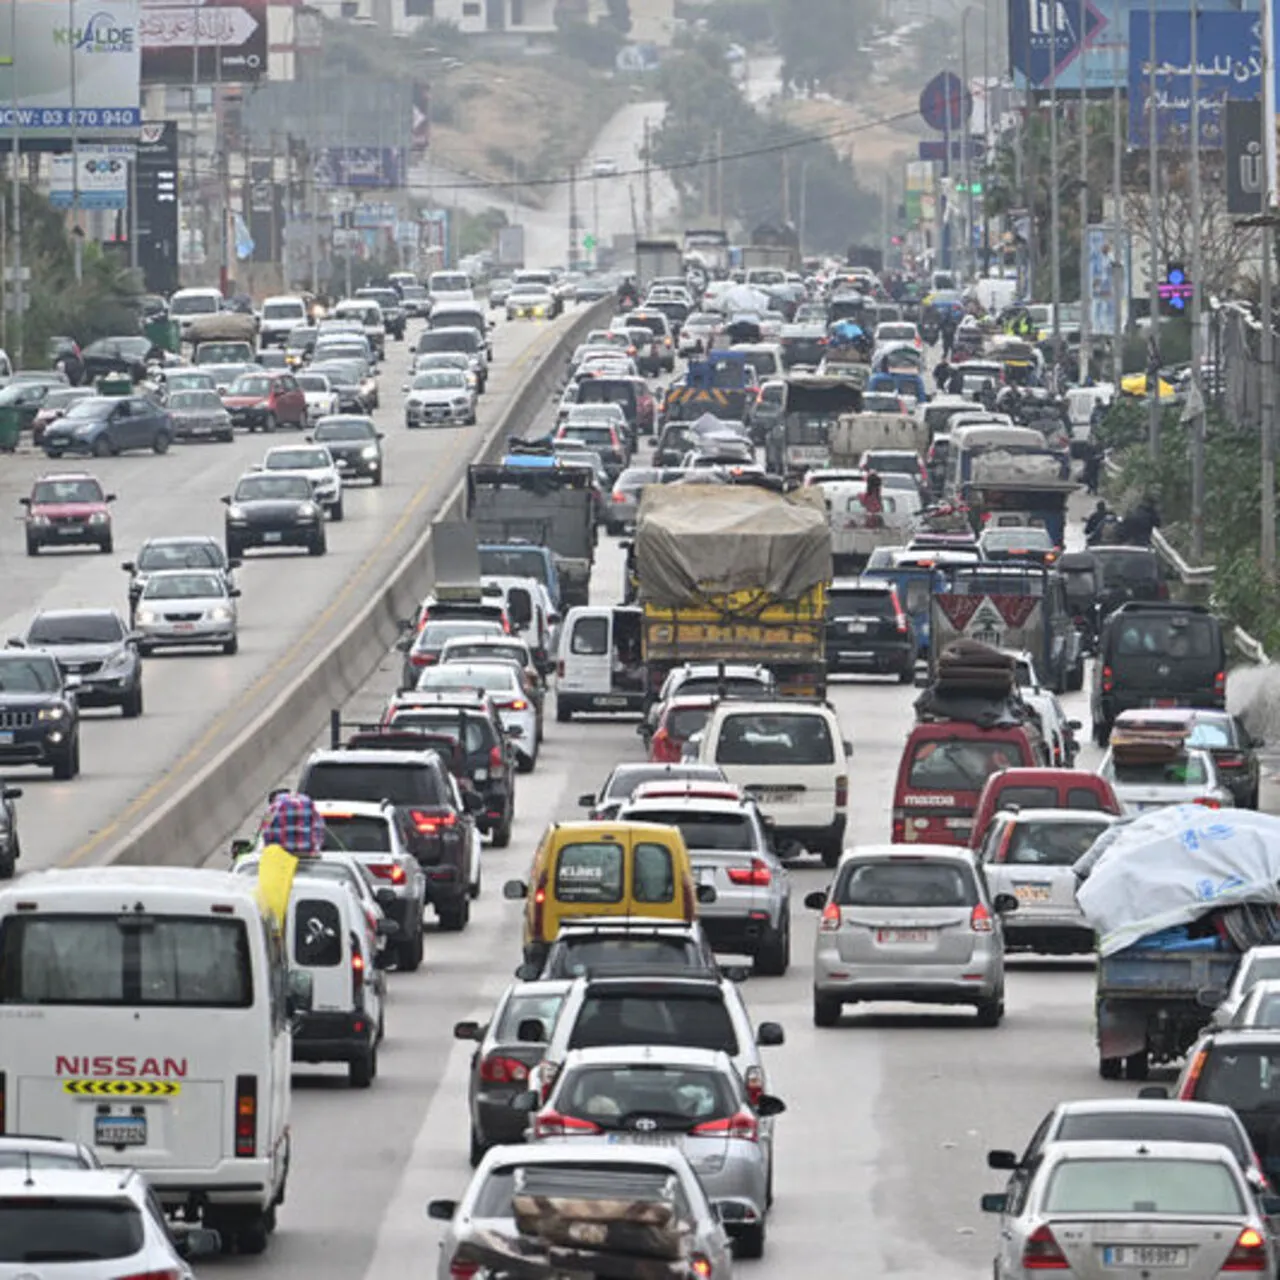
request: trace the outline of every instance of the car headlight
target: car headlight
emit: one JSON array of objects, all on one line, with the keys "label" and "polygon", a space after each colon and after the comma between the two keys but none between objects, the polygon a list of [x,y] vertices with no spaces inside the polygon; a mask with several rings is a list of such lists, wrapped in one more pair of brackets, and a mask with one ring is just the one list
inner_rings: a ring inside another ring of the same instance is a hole
[{"label": "car headlight", "polygon": [[317,506],[309,502],[300,505],[298,509],[296,518],[300,521],[307,521],[315,519],[319,513]]},{"label": "car headlight", "polygon": [[106,512],[95,512],[90,516],[89,523],[95,525],[107,524],[109,518]]},{"label": "car headlight", "polygon": [[48,516],[41,514],[36,514],[31,517],[32,523],[37,526],[48,526],[50,523],[50,519]]},{"label": "car headlight", "polygon": [[60,721],[66,717],[67,713],[66,709],[61,706],[50,706],[52,707],[41,708],[38,712],[38,720],[48,722],[50,721],[55,722]]},{"label": "car headlight", "polygon": [[378,450],[376,446],[372,445],[366,445],[361,451],[361,457],[368,459],[376,458],[378,454]]},{"label": "car headlight", "polygon": [[458,408],[466,408],[470,406],[470,401],[468,397],[455,397],[453,400],[453,407]]},{"label": "car headlight", "polygon": [[233,504],[228,507],[227,515],[230,520],[237,521],[244,521],[246,517],[244,509]]},{"label": "car headlight", "polygon": [[129,666],[133,657],[129,650],[122,648],[110,654],[104,661],[102,668],[105,672],[123,669]]},{"label": "car headlight", "polygon": [[140,609],[136,616],[137,622],[142,625],[150,625],[158,622],[158,615],[153,609]]},{"label": "car headlight", "polygon": [[96,430],[99,424],[95,422],[86,422],[77,426],[74,433],[78,436],[85,436],[90,434]]},{"label": "car headlight", "polygon": [[233,616],[231,609],[226,606],[217,606],[209,611],[209,616],[212,621],[225,623],[231,621]]}]

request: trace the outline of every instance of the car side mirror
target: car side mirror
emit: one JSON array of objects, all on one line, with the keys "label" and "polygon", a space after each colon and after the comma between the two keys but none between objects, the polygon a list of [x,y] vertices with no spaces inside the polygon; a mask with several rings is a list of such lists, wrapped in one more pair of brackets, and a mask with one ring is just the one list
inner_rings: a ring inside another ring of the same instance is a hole
[{"label": "car side mirror", "polygon": [[6,648],[24,648],[25,646],[24,641],[19,637],[14,636],[7,639],[6,644]]},{"label": "car side mirror", "polygon": [[230,495],[222,495],[219,500],[222,504],[230,506],[231,502],[231,498]]},{"label": "car side mirror", "polygon": [[1262,748],[1266,746],[1266,739],[1260,736],[1254,735],[1249,738],[1249,745],[1253,748]]},{"label": "car side mirror", "polygon": [[136,573],[136,563],[132,561],[121,562],[121,568],[125,571],[131,574]]},{"label": "car side mirror", "polygon": [[457,1208],[457,1201],[449,1199],[432,1199],[427,1206],[427,1215],[430,1219],[449,1222],[455,1216]]},{"label": "car side mirror", "polygon": [[395,642],[394,647],[396,651],[406,653],[411,649],[413,641],[413,636],[405,634],[399,637]]},{"label": "car side mirror", "polygon": [[853,748],[852,742],[848,740],[844,740],[842,744],[845,755],[848,756],[852,754]]},{"label": "car side mirror", "polygon": [[217,1230],[192,1227],[173,1231],[175,1248],[184,1261],[193,1261],[220,1255],[222,1248],[222,1236]]},{"label": "car side mirror", "polygon": [[395,905],[397,899],[395,891],[389,888],[378,888],[375,893],[375,899],[382,908],[387,909]]},{"label": "car side mirror", "polygon": [[524,982],[535,981],[540,977],[542,970],[540,965],[532,962],[524,962],[515,968],[514,975],[517,980]]},{"label": "car side mirror", "polygon": [[314,999],[314,986],[312,974],[302,970],[292,969],[288,972],[286,996],[286,1011],[290,1018],[312,1010]]},{"label": "car side mirror", "polygon": [[375,438],[380,441],[385,439],[385,432],[375,432]]},{"label": "car side mirror", "polygon": [[1001,1214],[1005,1213],[1008,1200],[1006,1193],[990,1193],[980,1196],[980,1208],[985,1213]]},{"label": "car side mirror", "polygon": [[509,1108],[514,1111],[527,1114],[537,1109],[539,1105],[539,1094],[532,1090],[526,1090],[513,1096],[509,1102]]},{"label": "car side mirror", "polygon": [[242,596],[242,592],[240,588],[236,587],[233,587],[228,590],[228,596],[232,598],[238,598]]},{"label": "car side mirror", "polygon": [[18,498],[18,500],[20,505],[27,507],[31,507],[32,499],[28,496]]},{"label": "car side mirror", "polygon": [[1019,907],[1019,899],[1012,894],[1004,893],[997,893],[994,898],[992,905],[996,913],[1001,915],[1015,912]]},{"label": "car side mirror", "polygon": [[1139,1099],[1146,1100],[1168,1100],[1170,1095],[1168,1089],[1164,1086],[1157,1085],[1143,1087],[1137,1095]]},{"label": "car side mirror", "polygon": [[576,800],[579,807],[589,809],[594,808],[597,799],[593,793],[581,793]]},{"label": "car side mirror", "polygon": [[1200,1008],[1209,1009],[1215,1009],[1224,1002],[1227,997],[1227,992],[1225,988],[1217,987],[1203,987],[1196,992],[1195,999],[1196,1003]]},{"label": "car side mirror", "polygon": [[994,1170],[1012,1171],[1018,1167],[1018,1159],[1015,1152],[1002,1149],[988,1150],[987,1159],[988,1167]]},{"label": "car side mirror", "polygon": [[695,893],[698,903],[704,905],[709,905],[715,903],[717,899],[717,891],[713,885],[700,883],[697,887]]},{"label": "car side mirror", "polygon": [[541,1019],[535,1018],[527,1018],[520,1021],[517,1028],[517,1041],[521,1043],[540,1044],[545,1043],[547,1039],[547,1030]]},{"label": "car side mirror", "polygon": [[483,1036],[483,1025],[475,1021],[460,1021],[454,1024],[453,1035],[456,1040],[479,1042]]},{"label": "car side mirror", "polygon": [[22,788],[5,784],[0,790],[0,799],[11,801],[22,797],[24,793]]},{"label": "car side mirror", "polygon": [[803,902],[805,907],[810,910],[820,911],[824,910],[827,903],[828,893],[825,889],[820,891],[812,891],[804,896]]},{"label": "car side mirror", "polygon": [[105,495],[104,501],[107,503],[114,503],[117,499],[117,495],[113,493],[109,493]]},{"label": "car side mirror", "polygon": [[787,1110],[785,1101],[775,1096],[766,1094],[760,1097],[755,1105],[756,1113],[762,1118],[768,1118],[782,1114]]},{"label": "car side mirror", "polygon": [[503,887],[503,897],[507,900],[522,900],[528,897],[528,887],[525,882],[517,880],[508,880]]},{"label": "car side mirror", "polygon": [[769,1021],[759,1023],[756,1033],[756,1044],[761,1047],[775,1047],[782,1046],[785,1042],[785,1032],[780,1023]]},{"label": "car side mirror", "polygon": [[742,965],[726,965],[717,967],[718,973],[727,980],[737,984],[747,981],[750,977],[752,972],[750,967]]},{"label": "car side mirror", "polygon": [[236,860],[251,853],[253,850],[255,842],[252,838],[242,837],[231,840],[230,850],[232,861]]},{"label": "car side mirror", "polygon": [[523,727],[518,725],[514,725],[504,728],[504,735],[509,738],[523,738],[525,735]]}]

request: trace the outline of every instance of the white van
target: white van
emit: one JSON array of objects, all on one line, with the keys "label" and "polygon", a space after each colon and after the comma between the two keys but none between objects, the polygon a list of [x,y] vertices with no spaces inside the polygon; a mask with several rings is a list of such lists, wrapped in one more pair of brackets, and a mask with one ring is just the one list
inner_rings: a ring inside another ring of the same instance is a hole
[{"label": "white van", "polygon": [[358,321],[378,361],[385,359],[385,320],[381,308],[376,302],[366,299],[349,299],[338,302],[331,312],[331,317],[336,320]]},{"label": "white van", "polygon": [[7,1132],[44,1134],[81,1142],[106,1165],[136,1168],[147,1178],[165,1208],[220,1232],[227,1248],[244,1254],[263,1251],[285,1193],[290,1157],[290,1020],[309,1005],[306,976],[289,974],[281,935],[259,908],[252,883],[224,872],[181,868],[110,867],[36,872],[0,892],[0,1112]]},{"label": "white van", "polygon": [[842,740],[839,719],[829,704],[791,699],[758,702],[736,701],[721,702],[712,712],[701,734],[697,762],[718,765],[730,781],[752,796],[772,825],[778,849],[797,845],[823,856],[827,866],[835,866],[842,852],[848,814],[850,745]]},{"label": "white van", "polygon": [[501,597],[512,629],[528,646],[541,674],[546,675],[554,664],[558,631],[558,614],[545,585],[534,578],[500,575],[482,575],[482,587],[486,597]]},{"label": "white van", "polygon": [[168,307],[170,317],[179,322],[181,335],[184,340],[189,336],[191,322],[201,317],[218,314],[223,310],[224,302],[221,292],[217,288],[201,287],[178,290],[170,297]]},{"label": "white van", "polygon": [[269,297],[264,300],[260,313],[259,342],[262,347],[278,344],[283,345],[296,327],[309,325],[310,321],[306,302],[301,296],[286,295]]},{"label": "white van", "polygon": [[641,656],[642,610],[634,607],[581,606],[570,609],[561,631],[557,668],[556,721],[568,723],[576,712],[643,712],[646,704],[646,678]]},{"label": "white van", "polygon": [[[367,1088],[377,1073],[377,1049],[384,1032],[385,979],[382,971],[387,953],[374,950],[357,902],[344,884],[329,878],[299,873],[293,883],[286,937],[290,965],[311,976],[312,1006],[298,1017],[292,1042],[292,1061],[304,1063],[346,1062],[352,1088]],[[378,933],[396,933],[399,927],[386,918],[378,922]]]}]

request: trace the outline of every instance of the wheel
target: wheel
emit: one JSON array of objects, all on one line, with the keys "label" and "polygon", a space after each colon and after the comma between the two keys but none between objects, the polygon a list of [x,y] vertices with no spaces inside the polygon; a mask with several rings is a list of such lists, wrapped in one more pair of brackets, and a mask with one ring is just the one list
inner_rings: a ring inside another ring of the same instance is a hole
[{"label": "wheel", "polygon": [[227,559],[238,559],[243,557],[243,549],[240,544],[227,539],[225,546],[225,552]]},{"label": "wheel", "polygon": [[1108,745],[1110,734],[1110,727],[1104,722],[1094,720],[1092,724],[1092,738],[1095,745],[1104,748]]},{"label": "wheel", "polygon": [[522,774],[532,773],[536,766],[536,755],[526,755],[522,753],[517,755],[517,771]]},{"label": "wheel", "polygon": [[255,1218],[250,1219],[235,1228],[232,1233],[235,1243],[235,1251],[241,1255],[252,1256],[262,1254],[267,1248],[270,1232],[266,1215],[259,1215]]},{"label": "wheel", "polygon": [[308,545],[308,553],[312,556],[322,556],[326,554],[327,546],[325,538],[322,536]]},{"label": "wheel", "polygon": [[340,522],[344,520],[345,513],[344,504],[344,500],[340,498],[338,502],[333,507],[330,513],[330,519],[335,522]]},{"label": "wheel", "polygon": [[824,847],[821,851],[821,856],[824,867],[829,868],[834,868],[838,865],[842,852],[841,845],[837,845]]},{"label": "wheel", "polygon": [[276,419],[273,413],[268,412],[263,419],[262,429],[267,433],[273,433],[276,427]]},{"label": "wheel", "polygon": [[482,879],[483,873],[481,868],[477,873],[476,879],[468,887],[468,896],[470,900],[475,901],[481,896],[482,888]]},{"label": "wheel", "polygon": [[488,1149],[473,1127],[470,1132],[469,1151],[469,1162],[472,1168],[478,1165]]},{"label": "wheel", "polygon": [[446,932],[458,932],[463,931],[469,921],[470,903],[465,894],[459,898],[447,904],[439,904],[436,908],[440,929]]},{"label": "wheel", "polygon": [[1004,1016],[1004,1004],[1002,994],[991,999],[979,1002],[977,1006],[977,1024],[982,1027],[997,1027]]},{"label": "wheel", "polygon": [[168,432],[163,430],[156,433],[152,443],[153,452],[159,456],[167,452],[171,443],[171,437]]},{"label": "wheel", "polygon": [[121,709],[123,718],[136,718],[143,713],[143,691],[140,683],[128,693],[122,703]]},{"label": "wheel", "polygon": [[1123,1071],[1124,1059],[1118,1058],[1100,1058],[1098,1068],[1100,1077],[1109,1080],[1117,1080],[1121,1078]]},{"label": "wheel", "polygon": [[1124,1060],[1125,1075],[1128,1080],[1137,1081],[1147,1080],[1149,1073],[1149,1056],[1146,1047],[1131,1055],[1127,1056]]},{"label": "wheel", "polygon": [[224,643],[222,647],[222,652],[226,655],[235,655],[238,651],[238,637],[233,637],[232,639]]},{"label": "wheel", "polygon": [[424,937],[421,925],[415,937],[409,940],[397,944],[396,953],[396,962],[398,970],[402,972],[416,972],[420,967],[424,957]]},{"label": "wheel", "polygon": [[733,1238],[733,1250],[735,1258],[750,1259],[760,1259],[764,1254],[766,1235],[766,1224],[763,1222],[740,1228]]},{"label": "wheel", "polygon": [[78,771],[78,752],[75,743],[54,760],[52,767],[52,773],[55,780],[65,781],[73,779]]},{"label": "wheel", "polygon": [[97,438],[93,445],[92,451],[95,457],[104,458],[110,456],[112,452],[111,444],[105,432]]},{"label": "wheel", "polygon": [[369,1088],[377,1071],[377,1047],[370,1045],[362,1055],[349,1063],[349,1083],[351,1088]]},{"label": "wheel", "polygon": [[510,844],[512,833],[512,817],[509,811],[499,825],[492,830],[492,843],[494,848],[507,848]]},{"label": "wheel", "polygon": [[784,907],[783,924],[777,929],[770,928],[766,933],[764,940],[756,952],[754,968],[755,972],[762,976],[785,976],[789,966],[790,954],[790,940],[789,917]]},{"label": "wheel", "polygon": [[813,999],[813,1022],[816,1027],[830,1028],[836,1026],[841,1016],[842,1006],[839,1000],[829,997],[820,996],[815,993]]},{"label": "wheel", "polygon": [[1082,660],[1072,667],[1068,674],[1067,683],[1067,691],[1072,692],[1078,692],[1083,688],[1084,680],[1084,665]]},{"label": "wheel", "polygon": [[572,710],[558,698],[556,708],[556,721],[559,723],[569,723],[572,719]]},{"label": "wheel", "polygon": [[372,483],[373,487],[382,487],[383,483],[383,476],[380,468],[379,471],[372,476]]},{"label": "wheel", "polygon": [[99,544],[99,549],[102,554],[112,554],[114,550],[113,539],[110,534],[106,539]]},{"label": "wheel", "polygon": [[40,546],[39,542],[35,539],[28,535],[26,539],[26,552],[28,556],[36,556],[39,554]]},{"label": "wheel", "polygon": [[1259,790],[1256,786],[1249,795],[1245,807],[1256,811],[1259,807]]},{"label": "wheel", "polygon": [[220,434],[217,438],[218,441],[226,443],[234,443],[234,433],[229,431],[223,434]]},{"label": "wheel", "polygon": [[913,684],[915,679],[915,669],[914,662],[899,673],[898,680],[900,684],[905,685]]}]

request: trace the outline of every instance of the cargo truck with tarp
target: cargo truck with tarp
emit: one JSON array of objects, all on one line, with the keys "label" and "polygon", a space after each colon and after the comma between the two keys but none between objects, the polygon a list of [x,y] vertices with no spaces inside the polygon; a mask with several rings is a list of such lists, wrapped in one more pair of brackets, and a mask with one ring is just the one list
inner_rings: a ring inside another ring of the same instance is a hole
[{"label": "cargo truck with tarp", "polygon": [[634,545],[638,600],[642,609],[642,651],[651,690],[657,691],[671,667],[688,662],[762,664],[772,668],[783,696],[821,696],[825,691],[825,609],[832,568],[831,538],[823,496],[812,489],[785,493],[751,484],[677,484],[646,488],[640,504]]},{"label": "cargo truck with tarp", "polygon": [[858,467],[864,453],[871,450],[907,450],[923,455],[929,444],[929,429],[923,421],[913,415],[873,412],[842,415],[830,433],[830,462],[833,467]]},{"label": "cargo truck with tarp", "polygon": [[831,465],[831,434],[843,416],[862,412],[862,378],[857,375],[820,375],[792,375],[786,379],[786,395],[782,420],[772,428],[766,440],[766,467],[774,475],[799,476],[810,470]]}]

